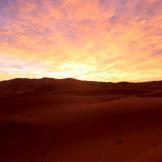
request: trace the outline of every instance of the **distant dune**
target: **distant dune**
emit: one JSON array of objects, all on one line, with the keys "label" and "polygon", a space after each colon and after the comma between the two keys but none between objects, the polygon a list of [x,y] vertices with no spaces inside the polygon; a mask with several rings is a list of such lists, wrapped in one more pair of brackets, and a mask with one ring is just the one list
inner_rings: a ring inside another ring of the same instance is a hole
[{"label": "distant dune", "polygon": [[138,83],[121,82],[119,83],[82,81],[70,78],[64,79],[58,79],[45,78],[41,79],[15,79],[7,81],[1,81],[0,86],[0,162],[161,162],[162,160],[162,85],[162,81],[158,81]]}]

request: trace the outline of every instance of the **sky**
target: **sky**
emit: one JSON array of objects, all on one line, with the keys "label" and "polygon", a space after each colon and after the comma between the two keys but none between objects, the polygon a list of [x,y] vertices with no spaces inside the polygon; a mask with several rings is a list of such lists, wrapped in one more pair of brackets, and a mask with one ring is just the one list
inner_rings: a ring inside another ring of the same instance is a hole
[{"label": "sky", "polygon": [[0,80],[5,80],[15,78],[40,78],[44,77],[63,78],[74,78],[84,80],[104,81],[109,82],[128,81],[137,82],[155,80],[162,80],[162,0],[0,0]]}]

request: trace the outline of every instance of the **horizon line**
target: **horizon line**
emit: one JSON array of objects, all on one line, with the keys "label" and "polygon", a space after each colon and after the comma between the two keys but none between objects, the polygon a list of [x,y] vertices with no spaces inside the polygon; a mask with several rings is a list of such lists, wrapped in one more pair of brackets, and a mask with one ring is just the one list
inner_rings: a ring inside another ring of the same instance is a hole
[{"label": "horizon line", "polygon": [[46,77],[35,78],[29,77],[15,77],[15,78],[0,80],[0,83],[6,81],[10,81],[18,79],[22,79],[35,80],[49,79],[58,80],[65,80],[69,79],[78,81],[89,82],[105,83],[141,83],[156,82],[162,82],[162,80],[155,80],[141,81],[124,81],[126,80],[120,81],[116,81],[118,82],[112,81],[106,81],[92,80],[88,80],[84,79],[86,80],[74,78],[68,77],[64,78],[60,78]]}]

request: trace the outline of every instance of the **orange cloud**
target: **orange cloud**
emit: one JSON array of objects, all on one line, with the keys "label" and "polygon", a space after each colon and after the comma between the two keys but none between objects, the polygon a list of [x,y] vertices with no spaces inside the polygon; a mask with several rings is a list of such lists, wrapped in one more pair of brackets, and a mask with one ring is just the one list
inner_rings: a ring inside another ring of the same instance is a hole
[{"label": "orange cloud", "polygon": [[89,0],[85,1],[79,0],[58,0],[54,1],[50,0],[43,1],[43,0],[38,1],[32,0],[27,1],[15,0],[11,3],[7,0],[1,0],[2,6],[0,20],[0,79],[5,79],[17,77],[55,77],[57,78],[72,77],[80,79],[106,81],[141,81],[161,79],[162,75],[162,67],[161,63],[162,59],[162,18],[161,14],[162,2],[159,0],[137,0],[133,1],[123,0],[118,1],[116,0],[95,0],[93,1]]}]

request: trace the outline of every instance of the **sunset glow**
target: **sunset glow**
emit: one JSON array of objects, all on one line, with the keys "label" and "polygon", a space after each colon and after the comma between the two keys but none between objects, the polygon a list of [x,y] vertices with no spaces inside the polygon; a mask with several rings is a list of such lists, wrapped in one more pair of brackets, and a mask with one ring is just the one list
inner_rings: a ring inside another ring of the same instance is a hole
[{"label": "sunset glow", "polygon": [[46,77],[61,78],[75,78],[85,80],[108,81],[139,81],[162,80],[162,0],[72,0],[0,0],[0,80],[23,77],[36,78]]}]

